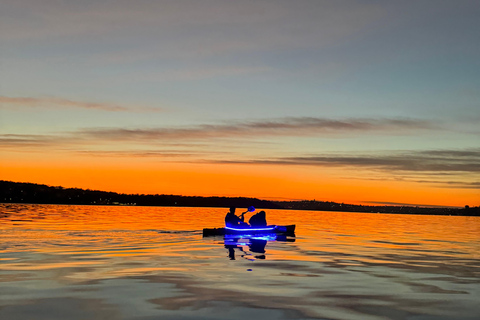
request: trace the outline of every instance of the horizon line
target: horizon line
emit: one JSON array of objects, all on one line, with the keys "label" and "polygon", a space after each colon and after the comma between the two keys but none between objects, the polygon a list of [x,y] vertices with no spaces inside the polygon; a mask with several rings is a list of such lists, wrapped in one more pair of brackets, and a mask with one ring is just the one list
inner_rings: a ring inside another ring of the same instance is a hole
[{"label": "horizon line", "polygon": [[[205,196],[191,195],[169,194],[164,193],[162,194],[157,193],[155,194],[151,193],[147,194],[143,193],[124,193],[113,191],[98,190],[87,188],[71,187],[67,187],[43,184],[44,183],[26,182],[21,182],[5,180],[0,180],[2,182],[21,184],[30,184],[50,187],[54,188],[71,189],[77,189],[87,191],[100,192],[113,193],[130,196],[134,195],[145,196],[152,196],[159,195],[170,196],[191,197],[212,198],[216,197],[227,198],[243,198],[275,202],[313,202],[334,203],[344,205],[379,207],[379,206],[394,207],[408,207],[437,208],[460,209],[464,207],[460,206],[432,205],[393,202],[383,201],[360,201],[361,204],[338,202],[326,200],[306,199],[300,199],[280,197],[258,197],[236,196],[225,196],[215,195]],[[379,204],[377,205],[365,205],[370,204]]]}]

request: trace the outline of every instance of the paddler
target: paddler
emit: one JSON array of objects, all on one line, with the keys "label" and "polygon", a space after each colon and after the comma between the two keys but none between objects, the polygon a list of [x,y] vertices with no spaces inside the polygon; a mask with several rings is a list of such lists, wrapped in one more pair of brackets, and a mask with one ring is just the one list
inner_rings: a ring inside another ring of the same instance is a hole
[{"label": "paddler", "polygon": [[253,211],[256,210],[252,207],[250,207],[247,211],[243,212],[240,216],[236,216],[235,213],[236,208],[231,206],[230,210],[225,217],[225,225],[228,227],[248,227],[248,224],[244,222],[244,217],[245,213],[250,212],[251,208],[253,208],[252,212]]}]

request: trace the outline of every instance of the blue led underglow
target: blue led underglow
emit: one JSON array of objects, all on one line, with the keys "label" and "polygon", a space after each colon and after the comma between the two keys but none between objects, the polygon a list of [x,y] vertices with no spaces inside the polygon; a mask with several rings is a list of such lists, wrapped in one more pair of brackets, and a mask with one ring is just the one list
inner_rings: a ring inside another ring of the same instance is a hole
[{"label": "blue led underglow", "polygon": [[271,227],[265,228],[238,228],[226,227],[224,228],[229,230],[243,232],[256,231],[271,231],[275,229],[277,227],[275,226]]},{"label": "blue led underglow", "polygon": [[257,240],[274,241],[277,239],[277,235],[275,234],[265,234],[267,235],[259,236],[253,236],[249,239]]},{"label": "blue led underglow", "polygon": [[224,237],[224,244],[233,245],[249,245],[254,241],[262,240],[263,241],[276,241],[278,236],[277,234],[269,233],[270,234],[256,235],[245,234],[239,235],[232,235],[234,234],[226,235]]}]

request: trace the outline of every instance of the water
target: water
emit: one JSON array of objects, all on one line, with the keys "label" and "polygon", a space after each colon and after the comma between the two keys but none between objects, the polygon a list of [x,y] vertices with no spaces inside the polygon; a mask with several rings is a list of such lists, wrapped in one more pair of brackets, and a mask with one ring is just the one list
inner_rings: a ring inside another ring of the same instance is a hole
[{"label": "water", "polygon": [[268,241],[263,252],[244,238],[227,249],[223,238],[202,238],[201,228],[220,226],[227,209],[196,208],[19,205],[0,205],[0,319],[143,319],[385,319],[480,319],[480,217],[398,215],[274,210],[267,210],[267,220],[272,223],[297,225],[295,241]]}]

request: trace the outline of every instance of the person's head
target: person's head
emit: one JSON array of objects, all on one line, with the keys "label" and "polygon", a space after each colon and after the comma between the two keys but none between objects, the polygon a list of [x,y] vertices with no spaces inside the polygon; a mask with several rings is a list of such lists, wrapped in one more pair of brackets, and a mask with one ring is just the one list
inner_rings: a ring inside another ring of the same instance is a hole
[{"label": "person's head", "polygon": [[230,212],[231,214],[235,214],[235,212],[236,208],[234,207],[230,207]]},{"label": "person's head", "polygon": [[264,217],[266,216],[266,212],[264,211],[260,211],[258,214],[259,216]]}]

